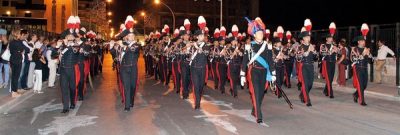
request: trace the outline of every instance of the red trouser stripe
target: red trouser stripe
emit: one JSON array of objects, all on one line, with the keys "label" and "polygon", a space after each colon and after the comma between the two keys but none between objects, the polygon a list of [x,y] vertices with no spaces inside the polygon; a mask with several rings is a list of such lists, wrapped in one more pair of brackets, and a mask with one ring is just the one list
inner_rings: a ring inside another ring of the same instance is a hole
[{"label": "red trouser stripe", "polygon": [[361,90],[359,82],[358,74],[357,73],[356,66],[354,66],[356,65],[352,66],[353,70],[353,84],[356,89],[358,93],[359,102],[361,105],[362,99],[361,94]]},{"label": "red trouser stripe", "polygon": [[304,77],[302,72],[303,64],[301,63],[298,64],[299,69],[298,76],[299,79],[298,79],[301,83],[301,90],[303,94],[304,99],[306,104],[308,103],[308,98],[305,87]]},{"label": "red trouser stripe", "polygon": [[252,74],[251,76],[252,67],[250,66],[248,70],[249,90],[251,95],[252,105],[253,103],[254,112],[256,119],[258,119],[258,115],[256,106],[257,102],[256,101],[255,92],[252,81]]}]

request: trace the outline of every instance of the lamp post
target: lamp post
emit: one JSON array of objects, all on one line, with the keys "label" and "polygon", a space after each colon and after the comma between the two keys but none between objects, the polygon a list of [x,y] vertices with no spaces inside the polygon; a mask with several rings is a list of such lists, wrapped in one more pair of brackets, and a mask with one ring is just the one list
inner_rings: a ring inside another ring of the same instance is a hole
[{"label": "lamp post", "polygon": [[160,3],[167,7],[170,11],[173,17],[173,31],[175,28],[175,15],[171,8],[167,5],[159,0],[155,0],[155,2],[154,0],[155,4],[160,4]]},{"label": "lamp post", "polygon": [[144,30],[143,34],[144,36],[146,32],[145,29],[145,17],[146,15],[144,11],[143,12],[142,10],[141,15],[143,18],[143,30]]},{"label": "lamp post", "polygon": [[220,27],[224,26],[223,25],[223,0],[219,0],[220,2]]}]

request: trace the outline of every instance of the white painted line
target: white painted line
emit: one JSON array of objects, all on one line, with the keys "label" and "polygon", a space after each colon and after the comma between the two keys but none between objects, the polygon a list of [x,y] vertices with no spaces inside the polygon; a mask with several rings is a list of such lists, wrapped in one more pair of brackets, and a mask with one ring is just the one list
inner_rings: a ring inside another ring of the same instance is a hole
[{"label": "white painted line", "polygon": [[56,133],[59,135],[64,135],[74,128],[79,127],[88,126],[94,124],[95,124],[94,119],[98,118],[97,116],[93,116],[85,115],[76,116],[77,113],[82,103],[81,101],[78,101],[76,105],[76,108],[71,111],[67,116],[61,117],[53,117],[56,119],[50,123],[45,126],[48,126],[42,129],[38,129],[38,134],[41,135],[46,135],[54,133]]},{"label": "white painted line", "polygon": [[148,102],[144,99],[142,94],[138,92],[137,95],[140,101],[142,101],[142,106],[145,106],[143,107],[148,106]]},{"label": "white painted line", "polygon": [[25,93],[21,96],[8,102],[0,108],[0,110],[4,109],[3,114],[8,114],[8,112],[25,101],[30,98],[34,95],[32,91],[29,91]]},{"label": "white painted line", "polygon": [[167,118],[173,126],[177,128],[177,129],[181,134],[182,135],[186,135],[180,126],[175,123],[170,117],[169,115],[164,112]]},{"label": "white painted line", "polygon": [[34,113],[33,118],[32,118],[30,123],[33,124],[33,123],[37,118],[39,114],[44,112],[58,110],[62,109],[63,107],[61,103],[57,104],[51,104],[56,100],[54,99],[49,102],[34,108],[33,107],[33,111]]},{"label": "white painted line", "polygon": [[[229,115],[217,115],[210,113],[207,111],[203,109],[199,110],[205,115],[198,115],[193,117],[197,118],[201,118],[208,122],[212,123],[217,126],[221,127],[227,131],[232,133],[234,134],[238,134],[237,129],[236,127],[227,120],[225,120],[221,117],[225,117]],[[189,99],[191,100],[185,100],[188,102],[192,104],[194,103],[193,99]],[[205,100],[204,98],[203,100]]]}]

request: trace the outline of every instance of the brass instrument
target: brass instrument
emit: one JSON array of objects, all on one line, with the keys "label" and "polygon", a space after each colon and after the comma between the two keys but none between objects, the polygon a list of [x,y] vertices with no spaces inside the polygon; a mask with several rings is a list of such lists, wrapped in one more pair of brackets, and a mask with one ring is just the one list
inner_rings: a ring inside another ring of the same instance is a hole
[{"label": "brass instrument", "polygon": [[[351,59],[350,59],[353,63],[352,65],[356,64],[365,59],[365,53],[366,51],[370,51],[369,48],[365,48],[364,51],[364,53],[363,51],[361,55],[358,51],[357,49],[356,51],[357,47],[353,47],[355,48],[352,48],[351,53]],[[372,54],[370,52],[368,55],[369,58],[372,58]]]},{"label": "brass instrument", "polygon": [[[303,56],[305,52],[303,48],[300,47],[302,46],[299,46],[295,49],[297,50],[295,54],[295,58],[297,62],[301,62],[303,58]],[[301,50],[298,49],[302,48],[301,49]]]},{"label": "brass instrument", "polygon": [[279,60],[283,60],[284,59],[283,48],[281,47],[279,47],[279,52],[276,56],[274,52],[273,54],[272,52],[274,61],[276,64]]}]

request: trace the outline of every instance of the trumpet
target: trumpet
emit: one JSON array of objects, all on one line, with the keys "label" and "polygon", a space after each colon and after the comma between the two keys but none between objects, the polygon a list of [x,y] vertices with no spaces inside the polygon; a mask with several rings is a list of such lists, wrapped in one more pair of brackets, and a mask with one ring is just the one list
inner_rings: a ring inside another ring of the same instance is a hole
[{"label": "trumpet", "polygon": [[303,48],[302,47],[300,51],[299,48],[300,50],[300,46],[298,46],[296,50],[297,50],[295,56],[295,58],[297,62],[301,62],[301,61],[303,58],[303,56],[305,52]]},{"label": "trumpet", "polygon": [[279,52],[276,56],[273,52],[273,58],[276,63],[280,60],[283,60],[284,58],[283,49],[281,46]]}]

